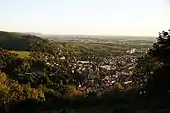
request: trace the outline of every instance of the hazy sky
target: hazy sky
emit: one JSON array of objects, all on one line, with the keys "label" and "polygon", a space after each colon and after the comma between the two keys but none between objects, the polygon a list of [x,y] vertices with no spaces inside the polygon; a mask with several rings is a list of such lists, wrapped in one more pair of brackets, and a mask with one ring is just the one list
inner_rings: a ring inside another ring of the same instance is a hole
[{"label": "hazy sky", "polygon": [[170,28],[170,0],[0,0],[0,30],[10,31],[31,32],[38,32],[52,34],[81,34],[104,35],[126,35],[157,36],[158,31],[167,30]]}]

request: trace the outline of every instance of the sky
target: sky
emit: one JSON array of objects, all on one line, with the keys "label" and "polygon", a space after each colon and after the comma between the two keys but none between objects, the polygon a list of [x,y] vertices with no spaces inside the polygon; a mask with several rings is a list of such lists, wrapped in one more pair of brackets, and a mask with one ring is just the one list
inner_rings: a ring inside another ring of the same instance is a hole
[{"label": "sky", "polygon": [[136,36],[157,36],[159,31],[166,30],[170,29],[170,0],[0,0],[0,31],[25,32],[35,32],[47,34],[75,34],[98,35],[122,35],[122,36],[126,35],[131,36],[129,35]]}]

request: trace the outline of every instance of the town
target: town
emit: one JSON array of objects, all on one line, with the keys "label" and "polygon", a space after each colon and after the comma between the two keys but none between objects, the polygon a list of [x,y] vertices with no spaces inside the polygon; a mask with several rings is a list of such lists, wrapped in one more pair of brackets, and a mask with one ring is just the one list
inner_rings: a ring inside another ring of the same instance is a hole
[{"label": "town", "polygon": [[[73,59],[68,65],[70,66],[67,68],[71,69],[67,72],[68,75],[68,73],[76,78],[74,82],[70,83],[69,79],[65,81],[62,80],[58,81],[61,85],[75,85],[77,90],[80,90],[86,94],[90,92],[94,92],[98,94],[101,94],[110,90],[117,84],[122,88],[125,89],[131,88],[133,85],[133,80],[131,76],[133,75],[133,69],[135,68],[138,55],[139,54],[143,54],[147,52],[147,49],[139,48],[141,49],[131,48],[130,50],[122,51],[120,51],[121,55],[120,56],[116,56],[114,57],[110,56],[106,58],[101,58],[103,60],[101,60],[96,63],[93,57],[87,58],[90,60],[77,60],[82,58],[78,57],[74,57],[74,61]],[[63,54],[63,50],[59,50],[60,57],[56,58],[55,57],[55,56],[48,55],[43,57],[43,60],[47,66],[56,68],[55,69],[55,71],[49,71],[48,75],[51,80],[59,75],[59,68],[62,64],[59,63],[64,62],[68,60],[67,57],[68,59],[69,52],[65,52],[65,57]],[[25,73],[27,76],[39,74],[39,75],[43,75],[43,72],[39,71],[32,71]],[[100,59],[100,55],[99,58],[97,56],[96,58]]]}]

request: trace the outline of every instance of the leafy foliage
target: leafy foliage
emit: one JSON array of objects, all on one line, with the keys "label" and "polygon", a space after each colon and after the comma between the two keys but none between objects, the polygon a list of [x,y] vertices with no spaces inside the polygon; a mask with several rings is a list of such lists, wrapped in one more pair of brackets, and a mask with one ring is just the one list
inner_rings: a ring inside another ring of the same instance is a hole
[{"label": "leafy foliage", "polygon": [[44,97],[44,93],[43,95],[42,89],[36,89],[32,88],[28,85],[21,85],[14,81],[7,78],[8,77],[4,74],[6,73],[0,73],[0,99],[1,99],[0,103],[1,105],[3,104],[15,102],[27,99],[27,98],[32,99],[38,100],[39,99],[43,99]]},{"label": "leafy foliage", "polygon": [[158,39],[157,37],[157,42],[153,44],[153,46],[144,57],[139,58],[138,63],[136,67],[136,74],[135,79],[138,86],[142,86],[144,88],[150,92],[148,93],[156,94],[167,93],[170,88],[170,82],[169,84],[170,78],[169,73],[170,75],[169,67],[170,59],[169,61],[170,56],[169,52],[170,52],[169,48],[170,46],[170,36],[168,32],[162,31],[164,32],[160,33]]}]

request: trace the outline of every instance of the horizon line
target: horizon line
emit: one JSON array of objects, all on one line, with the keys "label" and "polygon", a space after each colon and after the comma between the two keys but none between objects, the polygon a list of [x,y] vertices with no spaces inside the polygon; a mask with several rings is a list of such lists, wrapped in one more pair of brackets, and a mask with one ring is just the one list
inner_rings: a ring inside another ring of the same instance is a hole
[{"label": "horizon line", "polygon": [[50,33],[36,32],[31,32],[33,31],[28,32],[30,31],[26,32],[15,31],[11,31],[1,30],[3,31],[0,30],[2,32],[16,33],[31,34],[32,33],[34,35],[38,34],[36,35],[40,34],[38,35],[50,35],[55,36],[55,35],[70,36],[106,36],[111,37],[109,36],[118,37],[156,37],[156,36],[142,35],[119,35],[105,34],[93,34],[79,33]]}]

